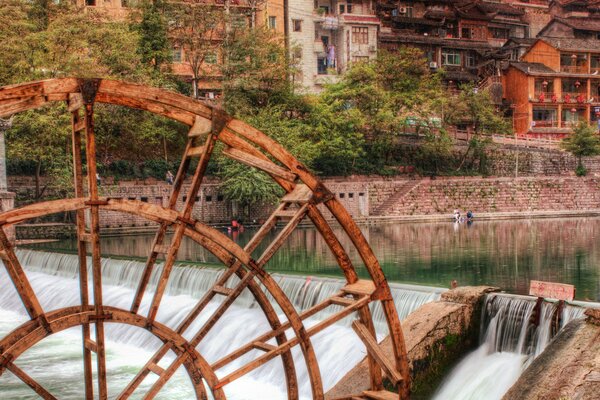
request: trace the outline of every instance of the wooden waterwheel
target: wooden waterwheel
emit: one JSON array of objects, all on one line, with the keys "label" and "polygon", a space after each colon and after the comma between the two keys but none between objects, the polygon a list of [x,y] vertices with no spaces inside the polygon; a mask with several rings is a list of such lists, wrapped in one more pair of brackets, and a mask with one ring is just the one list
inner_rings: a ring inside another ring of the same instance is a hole
[{"label": "wooden waterwheel", "polygon": [[[56,399],[50,392],[18,366],[19,356],[40,341],[67,328],[82,327],[84,398],[107,399],[105,324],[125,324],[145,329],[164,343],[116,398],[121,400],[136,396],[141,382],[152,373],[158,376],[151,388],[140,395],[145,399],[152,399],[182,365],[187,371],[197,399],[226,399],[224,387],[277,357],[284,366],[288,399],[299,399],[297,376],[291,349],[299,345],[306,365],[314,400],[325,398],[320,369],[310,338],[345,317],[354,317],[353,328],[367,348],[370,379],[370,390],[353,394],[352,398],[408,398],[409,374],[406,352],[401,327],[388,284],[369,245],[350,215],[330,191],[281,145],[248,124],[232,118],[218,108],[178,94],[150,87],[110,80],[67,78],[33,82],[0,88],[0,117],[43,106],[52,102],[65,102],[72,117],[72,147],[75,197],[33,204],[0,214],[0,257],[31,319],[0,339],[0,378],[8,370],[44,399]],[[96,180],[96,154],[94,130],[94,105],[96,101],[145,110],[183,123],[190,127],[184,154],[174,182],[167,207],[131,200],[100,197]],[[192,210],[215,145],[220,140],[224,145],[223,155],[266,173],[287,192],[275,210],[243,249],[227,236],[193,217]],[[52,310],[43,309],[7,235],[8,227],[36,217],[68,211],[76,212],[79,262],[80,305]],[[302,220],[311,220],[334,255],[347,283],[337,294],[306,310],[298,311],[269,273],[267,263]],[[130,309],[120,309],[103,304],[99,216],[101,210],[131,214],[158,223],[158,229]],[[155,320],[184,235],[193,240],[217,257],[224,265],[223,274],[178,326],[168,326]],[[196,348],[245,289],[251,293],[271,326],[269,330],[210,365]],[[359,279],[351,260],[324,215],[327,209],[339,223],[362,259],[371,279]],[[377,342],[369,304],[380,302],[386,318],[393,349],[393,358],[384,353]],[[190,332],[192,324],[205,310],[210,301],[219,297],[221,301],[200,328]],[[222,369],[253,350],[260,350],[260,356],[225,374]],[[286,224],[260,255],[254,251],[277,223]],[[158,285],[149,292],[149,281],[158,258],[165,258]],[[334,305],[335,311],[315,325],[305,326],[306,319]],[[192,176],[182,207],[177,207],[187,174]],[[176,354],[167,368],[158,365],[168,352]],[[385,378],[400,392],[395,395],[382,389]],[[151,300],[147,313],[139,311],[143,297]],[[88,251],[91,255],[91,274],[88,278]],[[198,159],[195,168],[190,168],[192,158]],[[283,314],[277,313],[269,295]],[[232,276],[238,276],[235,284],[229,283]]]}]

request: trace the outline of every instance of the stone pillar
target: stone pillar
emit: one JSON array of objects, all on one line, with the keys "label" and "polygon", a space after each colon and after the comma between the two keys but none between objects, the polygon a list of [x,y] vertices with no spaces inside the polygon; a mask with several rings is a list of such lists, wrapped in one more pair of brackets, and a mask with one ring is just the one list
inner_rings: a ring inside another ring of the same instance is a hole
[{"label": "stone pillar", "polygon": [[[14,208],[15,194],[16,193],[8,192],[7,178],[6,173],[6,160],[5,137],[5,133],[12,125],[12,117],[8,120],[0,119],[0,213]],[[14,225],[6,230],[7,237],[13,242],[16,238]]]}]

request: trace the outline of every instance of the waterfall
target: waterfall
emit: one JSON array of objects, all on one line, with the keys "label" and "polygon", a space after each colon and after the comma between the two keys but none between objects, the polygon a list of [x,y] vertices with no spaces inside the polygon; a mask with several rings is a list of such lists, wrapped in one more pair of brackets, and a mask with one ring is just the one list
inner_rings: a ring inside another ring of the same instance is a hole
[{"label": "waterfall", "polygon": [[[499,294],[487,295],[482,313],[482,334],[479,348],[468,355],[458,364],[443,382],[433,399],[474,400],[484,399],[488,400],[501,399],[531,362],[540,355],[552,339],[553,323],[557,310],[557,303],[542,302],[536,315],[536,299],[523,296],[511,296]],[[568,305],[562,309],[560,329],[572,320],[583,317],[584,308]]]},{"label": "waterfall", "polygon": [[[81,336],[79,328],[73,328],[46,339],[20,357],[17,364],[61,398],[79,398],[82,391],[81,374]],[[18,249],[17,254],[44,309],[49,310],[79,304],[78,259],[76,255],[51,253]],[[246,290],[197,347],[210,364],[261,334],[270,330],[266,319],[249,292]],[[106,330],[110,396],[116,396],[158,347],[161,343],[145,330],[127,326],[107,324]],[[173,328],[184,318],[200,298],[222,274],[222,270],[206,267],[180,264],[174,268],[157,317],[159,321]],[[325,389],[332,387],[348,370],[365,356],[365,347],[348,326],[352,318],[347,318],[340,323],[328,328],[329,332],[315,335],[312,341],[320,365]],[[145,263],[137,261],[105,258],[102,262],[104,304],[126,309],[130,306]],[[285,379],[281,363],[277,358],[224,388],[228,398],[242,400],[285,398]],[[293,276],[274,274],[274,278],[298,310],[304,310],[320,302],[341,288],[345,284],[341,279]],[[25,311],[8,279],[5,269],[0,267],[0,335],[4,335],[26,320]],[[403,318],[422,304],[439,299],[442,289],[393,284],[392,291],[400,317]],[[162,399],[190,399],[191,386],[181,370],[161,392]],[[0,392],[7,398],[27,399],[28,389],[7,372],[0,379]],[[310,397],[310,383],[301,352],[296,345],[292,352],[296,365],[300,392],[303,398]],[[184,335],[188,339],[194,330],[198,330],[220,303],[215,298]],[[218,376],[224,376],[253,359],[261,353],[254,351],[218,371]],[[385,322],[381,308],[376,306],[372,309],[374,321],[380,335],[385,334]],[[306,325],[311,326],[336,310],[327,310],[306,321]],[[149,286],[151,290],[156,286],[162,267],[159,263],[152,275]],[[140,310],[141,315],[148,311],[150,296],[145,295]],[[153,381],[149,378],[144,383],[147,388]]]}]

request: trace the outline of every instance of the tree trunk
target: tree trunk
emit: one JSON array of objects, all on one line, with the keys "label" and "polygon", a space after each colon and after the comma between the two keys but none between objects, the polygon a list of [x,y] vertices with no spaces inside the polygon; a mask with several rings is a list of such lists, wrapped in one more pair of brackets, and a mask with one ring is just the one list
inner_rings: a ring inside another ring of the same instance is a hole
[{"label": "tree trunk", "polygon": [[40,195],[40,184],[41,164],[41,160],[38,160],[36,167],[35,176],[35,196],[36,200],[39,199]]}]

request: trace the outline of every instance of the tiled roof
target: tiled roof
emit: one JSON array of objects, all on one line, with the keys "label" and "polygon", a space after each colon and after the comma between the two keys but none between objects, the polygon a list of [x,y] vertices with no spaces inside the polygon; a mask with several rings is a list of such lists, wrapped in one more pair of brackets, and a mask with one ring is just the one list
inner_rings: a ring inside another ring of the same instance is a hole
[{"label": "tiled roof", "polygon": [[511,62],[510,65],[523,72],[527,74],[546,73],[556,73],[556,72],[543,64],[539,63],[517,62]]},{"label": "tiled roof", "polygon": [[512,5],[504,3],[490,2],[482,2],[479,6],[489,13],[497,12],[502,14],[519,16],[526,14],[523,10],[512,6]]},{"label": "tiled roof", "polygon": [[584,39],[560,38],[544,38],[539,38],[553,47],[560,50],[575,51],[583,51],[600,52],[600,40]]},{"label": "tiled roof", "polygon": [[458,39],[450,39],[431,36],[398,34],[394,33],[381,33],[379,38],[381,42],[388,43],[416,44],[439,45],[446,48],[484,50],[491,50],[496,48],[484,41],[477,41]]},{"label": "tiled roof", "polygon": [[563,23],[575,29],[580,30],[584,30],[600,32],[600,19],[594,18],[565,18],[555,17],[555,20]]}]

